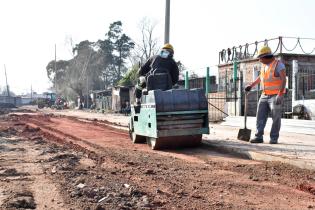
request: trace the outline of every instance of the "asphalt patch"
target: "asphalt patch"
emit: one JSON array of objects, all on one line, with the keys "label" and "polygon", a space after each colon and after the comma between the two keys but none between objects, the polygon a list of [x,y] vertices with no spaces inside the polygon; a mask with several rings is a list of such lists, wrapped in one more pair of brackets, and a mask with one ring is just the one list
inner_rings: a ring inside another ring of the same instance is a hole
[{"label": "asphalt patch", "polygon": [[8,128],[4,128],[0,130],[0,136],[2,137],[6,137],[15,136],[17,134],[17,130],[13,129],[15,128],[10,127]]},{"label": "asphalt patch", "polygon": [[22,173],[18,172],[15,168],[11,168],[9,169],[5,169],[1,171],[0,172],[0,176],[8,177],[13,176],[27,176],[30,174],[26,173]]},{"label": "asphalt patch", "polygon": [[23,148],[11,148],[4,145],[0,145],[0,151],[6,152],[17,151],[22,152],[26,150]]},{"label": "asphalt patch", "polygon": [[2,206],[3,207],[6,209],[36,209],[36,204],[32,193],[28,191],[22,191],[24,192],[20,192],[16,193],[12,196],[7,199],[6,200]]}]

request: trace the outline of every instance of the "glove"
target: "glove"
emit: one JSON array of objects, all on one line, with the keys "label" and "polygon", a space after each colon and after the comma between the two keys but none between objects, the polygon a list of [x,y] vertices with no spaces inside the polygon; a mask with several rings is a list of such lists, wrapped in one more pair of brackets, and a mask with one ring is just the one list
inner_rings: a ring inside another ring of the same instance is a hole
[{"label": "glove", "polygon": [[249,85],[245,87],[245,91],[248,92],[250,91],[252,87]]},{"label": "glove", "polygon": [[275,102],[276,105],[278,105],[282,104],[283,100],[283,96],[278,94],[276,97]]},{"label": "glove", "polygon": [[178,84],[174,84],[172,88],[173,89],[179,89],[179,85]]},{"label": "glove", "polygon": [[146,78],[144,76],[140,76],[138,80],[138,86],[142,88],[145,88],[146,86]]},{"label": "glove", "polygon": [[146,82],[146,78],[144,76],[140,76],[139,79],[139,83],[142,84]]}]

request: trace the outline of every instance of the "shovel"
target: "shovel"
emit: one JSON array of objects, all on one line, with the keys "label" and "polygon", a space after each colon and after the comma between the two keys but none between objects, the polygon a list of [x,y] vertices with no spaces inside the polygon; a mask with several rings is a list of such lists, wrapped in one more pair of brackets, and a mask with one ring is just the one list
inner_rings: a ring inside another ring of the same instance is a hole
[{"label": "shovel", "polygon": [[238,135],[237,138],[238,140],[249,141],[251,136],[251,130],[246,128],[247,120],[247,97],[248,93],[246,91],[245,96],[245,101],[244,118],[244,129],[239,129]]}]

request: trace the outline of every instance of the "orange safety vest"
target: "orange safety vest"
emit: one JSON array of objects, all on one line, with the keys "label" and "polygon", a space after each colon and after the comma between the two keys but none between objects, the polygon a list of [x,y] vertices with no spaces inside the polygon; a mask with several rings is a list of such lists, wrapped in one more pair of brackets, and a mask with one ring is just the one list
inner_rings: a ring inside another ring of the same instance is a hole
[{"label": "orange safety vest", "polygon": [[[268,95],[274,95],[278,94],[280,90],[282,85],[282,81],[280,77],[275,77],[275,70],[277,66],[279,61],[275,59],[269,66],[269,67],[266,71],[265,69],[266,65],[264,64],[260,72],[261,87],[263,91],[263,94]],[[283,93],[285,93],[285,89],[284,88]]]}]

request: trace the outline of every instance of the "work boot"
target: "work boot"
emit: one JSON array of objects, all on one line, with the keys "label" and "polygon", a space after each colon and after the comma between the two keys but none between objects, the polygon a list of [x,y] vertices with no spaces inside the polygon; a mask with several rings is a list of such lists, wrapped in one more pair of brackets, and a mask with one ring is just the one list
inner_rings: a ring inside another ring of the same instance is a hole
[{"label": "work boot", "polygon": [[140,107],[141,106],[141,102],[140,99],[136,98],[135,106],[136,106]]},{"label": "work boot", "polygon": [[263,138],[257,137],[256,137],[252,139],[248,142],[253,143],[263,143]]},{"label": "work boot", "polygon": [[134,104],[134,109],[135,113],[138,113],[136,114],[140,113],[141,106],[141,102],[140,99],[137,98]]},{"label": "work boot", "polygon": [[277,144],[278,142],[278,140],[272,139],[270,139],[269,144]]}]

